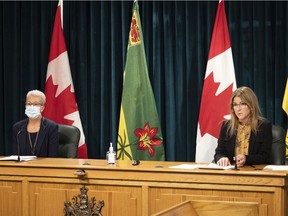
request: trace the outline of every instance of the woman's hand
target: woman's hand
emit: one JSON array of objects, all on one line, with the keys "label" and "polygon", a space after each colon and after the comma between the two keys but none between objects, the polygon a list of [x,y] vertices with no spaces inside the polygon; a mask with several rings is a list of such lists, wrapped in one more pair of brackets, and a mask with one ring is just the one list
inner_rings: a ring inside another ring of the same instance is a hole
[{"label": "woman's hand", "polygon": [[226,166],[230,165],[230,162],[228,158],[227,157],[223,157],[221,158],[217,161],[217,165],[222,166]]},{"label": "woman's hand", "polygon": [[240,167],[244,166],[244,165],[246,161],[246,156],[244,155],[237,155],[236,158],[236,162],[238,167]]}]

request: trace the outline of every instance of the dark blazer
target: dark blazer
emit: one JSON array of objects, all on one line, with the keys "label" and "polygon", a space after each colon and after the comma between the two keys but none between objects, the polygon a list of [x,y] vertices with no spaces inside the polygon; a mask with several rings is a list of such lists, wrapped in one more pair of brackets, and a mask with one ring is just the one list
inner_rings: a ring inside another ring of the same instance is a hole
[{"label": "dark blazer", "polygon": [[[40,128],[37,141],[35,148],[35,155],[38,157],[57,157],[58,155],[59,142],[58,125],[54,122],[45,118],[42,118],[42,122]],[[31,148],[28,137],[27,126],[28,122],[28,118],[18,122],[13,125],[12,150],[12,155],[18,155],[18,149],[17,140],[19,141],[19,145],[20,155],[32,155]]]},{"label": "dark blazer", "polygon": [[[256,134],[251,131],[249,142],[249,146],[248,155],[246,155],[246,160],[245,164],[249,165],[256,164],[269,164],[270,160],[272,141],[272,125],[267,119],[259,123],[259,130]],[[218,145],[215,151],[214,160],[216,162],[223,157],[228,157],[231,163],[235,162],[233,161],[237,131],[230,138],[227,132],[228,126],[228,121],[224,121],[220,131],[220,135],[218,141]]]}]

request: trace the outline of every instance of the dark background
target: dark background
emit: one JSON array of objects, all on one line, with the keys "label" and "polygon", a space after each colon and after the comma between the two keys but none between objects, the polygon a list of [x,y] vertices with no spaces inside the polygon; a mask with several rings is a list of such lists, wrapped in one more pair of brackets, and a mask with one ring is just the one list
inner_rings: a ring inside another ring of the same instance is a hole
[{"label": "dark background", "polygon": [[[218,1],[140,1],[139,6],[149,74],[161,122],[167,161],[194,161],[196,132],[202,88]],[[116,146],[123,77],[129,30],[132,14],[132,1],[64,1],[64,31],[79,110],[86,139],[89,158],[104,158],[110,142]],[[237,86],[250,86],[258,96],[263,114],[274,124],[287,128],[287,116],[281,108],[288,71],[288,14],[288,1],[225,1],[225,5],[234,61]],[[27,91],[37,89],[44,91],[51,35],[58,1],[0,2],[0,144],[0,155],[11,155],[11,126],[17,121],[26,117],[24,113],[24,104]]]}]

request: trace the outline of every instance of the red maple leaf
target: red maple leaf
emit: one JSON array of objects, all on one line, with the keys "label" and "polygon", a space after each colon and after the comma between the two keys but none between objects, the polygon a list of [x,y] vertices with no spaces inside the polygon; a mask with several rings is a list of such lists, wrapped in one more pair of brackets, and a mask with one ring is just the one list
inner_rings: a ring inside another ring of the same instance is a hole
[{"label": "red maple leaf", "polygon": [[52,76],[51,76],[47,79],[45,89],[46,101],[45,108],[43,112],[43,116],[48,118],[58,123],[72,125],[74,122],[70,120],[64,119],[64,116],[79,110],[78,109],[76,102],[75,93],[70,91],[71,85],[70,85],[65,89],[56,97],[55,97],[58,86],[59,85],[54,85],[52,78]]},{"label": "red maple leaf", "polygon": [[223,120],[225,115],[230,115],[230,107],[229,109],[230,98],[232,94],[233,83],[217,96],[215,95],[220,84],[221,83],[215,83],[214,80],[213,71],[205,80],[203,88],[199,118],[199,124],[201,135],[202,137],[207,133],[213,136],[218,139],[221,126]]}]

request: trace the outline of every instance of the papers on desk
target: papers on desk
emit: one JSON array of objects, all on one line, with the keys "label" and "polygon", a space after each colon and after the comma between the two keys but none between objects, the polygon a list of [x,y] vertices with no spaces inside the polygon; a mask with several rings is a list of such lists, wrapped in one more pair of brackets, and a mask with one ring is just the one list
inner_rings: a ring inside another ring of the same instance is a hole
[{"label": "papers on desk", "polygon": [[[17,161],[18,159],[18,155],[11,155],[11,156],[0,158],[0,161]],[[33,160],[37,158],[36,156],[20,156],[20,161],[28,161]]]},{"label": "papers on desk", "polygon": [[283,170],[288,170],[288,166],[282,165],[268,165],[263,168],[265,169],[276,170],[280,170],[278,171]]},{"label": "papers on desk", "polygon": [[182,165],[170,166],[169,168],[184,169],[196,169],[200,167],[201,166],[208,166],[206,165],[192,164],[180,164]]},{"label": "papers on desk", "polygon": [[224,166],[220,166],[214,163],[211,163],[203,167],[199,167],[199,168],[204,169],[215,169],[224,170],[233,169],[234,167],[234,165]]},{"label": "papers on desk", "polygon": [[170,166],[169,168],[186,169],[212,169],[225,170],[232,169],[235,167],[231,165],[232,166],[220,166],[214,163],[209,163],[211,164],[183,164],[174,166]]}]

